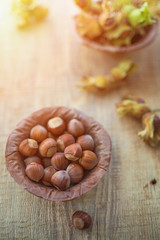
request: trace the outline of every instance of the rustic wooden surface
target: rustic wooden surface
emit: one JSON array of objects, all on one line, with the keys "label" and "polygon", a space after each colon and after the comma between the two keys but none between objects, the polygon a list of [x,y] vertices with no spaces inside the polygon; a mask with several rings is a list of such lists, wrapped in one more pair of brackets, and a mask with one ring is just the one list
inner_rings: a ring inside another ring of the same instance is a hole
[{"label": "rustic wooden surface", "polygon": [[[160,100],[160,56],[159,51],[160,35],[150,47],[135,53],[125,55],[109,55],[85,47],[76,42],[72,32],[72,16],[78,11],[71,0],[45,1],[50,7],[50,14],[47,20],[41,24],[23,32],[15,29],[13,17],[9,14],[10,0],[0,0],[0,156],[0,239],[41,240],[53,239],[58,240],[106,240],[137,239],[141,240],[160,239],[160,149],[153,149],[145,145],[136,135],[140,128],[140,124],[133,120],[128,118],[119,119],[115,111],[115,104],[125,93],[131,93],[145,98],[152,107],[158,108]],[[62,105],[78,108],[102,123],[109,133],[112,139],[113,145],[112,159],[109,170],[99,184],[92,190],[80,198],[71,202],[61,203],[50,202],[34,196],[19,187],[14,181],[6,169],[4,154],[7,137],[11,131],[20,120],[34,111],[45,106]],[[130,78],[125,86],[104,96],[97,96],[83,92],[76,87],[76,81],[84,74],[106,74],[121,58],[130,57],[138,64],[138,69]],[[73,228],[71,222],[71,216],[73,212],[80,209],[87,211],[93,217],[93,224],[91,228],[85,231],[78,231]],[[157,178],[157,184],[153,186],[150,182],[153,178]]]}]

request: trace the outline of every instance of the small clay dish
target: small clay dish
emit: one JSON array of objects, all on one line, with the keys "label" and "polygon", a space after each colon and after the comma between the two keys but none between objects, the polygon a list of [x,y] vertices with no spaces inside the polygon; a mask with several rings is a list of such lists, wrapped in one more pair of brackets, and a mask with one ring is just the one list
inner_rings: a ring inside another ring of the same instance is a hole
[{"label": "small clay dish", "polygon": [[86,46],[103,52],[114,53],[126,53],[136,51],[144,48],[153,42],[158,32],[158,22],[155,23],[147,27],[146,30],[147,30],[145,35],[143,36],[145,37],[138,37],[135,39],[133,44],[129,46],[122,46],[122,47],[110,45],[111,44],[101,44],[95,41],[92,41],[86,38],[84,38],[80,37],[78,33],[74,30],[76,37],[81,44],[86,45]]},{"label": "small clay dish", "polygon": [[[51,107],[49,108],[44,108],[40,110],[35,112],[31,115],[25,119],[20,122],[12,132],[9,137],[7,142],[5,154],[7,168],[11,175],[18,184],[23,188],[27,190],[31,193],[37,196],[48,200],[55,201],[67,201],[72,200],[79,197],[90,190],[95,187],[102,177],[106,172],[109,166],[111,155],[111,141],[109,136],[105,129],[96,121],[92,118],[87,116],[83,113],[75,109],[71,109],[66,107]],[[95,152],[99,160],[98,165],[86,174],[83,180],[78,184],[71,186],[66,191],[62,191],[58,190],[53,187],[48,187],[42,184],[31,181],[25,174],[25,169],[24,158],[18,150],[19,145],[24,139],[29,137],[30,129],[37,124],[42,124],[40,125],[46,126],[48,120],[56,116],[62,117],[66,122],[74,118],[78,119],[84,123],[86,129],[86,133],[90,134],[93,138],[95,142]]]}]

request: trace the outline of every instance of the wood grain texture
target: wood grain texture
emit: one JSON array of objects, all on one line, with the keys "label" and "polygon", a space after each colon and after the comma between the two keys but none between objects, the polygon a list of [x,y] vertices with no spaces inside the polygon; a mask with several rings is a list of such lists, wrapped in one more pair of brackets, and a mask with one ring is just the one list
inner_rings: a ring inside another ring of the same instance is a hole
[{"label": "wood grain texture", "polygon": [[[133,120],[128,118],[119,119],[115,111],[115,103],[125,94],[130,93],[144,98],[153,108],[158,108],[160,100],[160,57],[159,53],[160,35],[151,46],[135,53],[124,55],[109,55],[85,47],[76,42],[72,33],[72,16],[78,11],[72,0],[45,1],[50,7],[50,14],[47,20],[41,24],[21,33],[15,29],[13,18],[9,13],[11,0],[0,1],[0,104],[0,170],[0,239],[41,240],[53,239],[58,240],[130,240],[156,240],[160,239],[160,149],[153,149],[145,145],[136,135],[137,131],[141,128],[140,124]],[[4,155],[5,146],[8,135],[18,122],[40,108],[54,105],[62,105],[79,109],[98,120],[107,130],[110,134],[113,145],[112,159],[110,168],[98,185],[92,190],[80,198],[71,202],[61,203],[46,201],[34,196],[20,188],[14,181],[6,169]],[[131,77],[125,86],[104,96],[88,94],[76,88],[77,79],[86,74],[105,74],[123,58],[129,57],[137,63],[138,69]],[[88,212],[93,217],[93,224],[91,228],[85,231],[78,231],[73,228],[71,222],[72,213],[81,209]],[[157,178],[157,184],[154,186],[150,185],[150,179]]]}]

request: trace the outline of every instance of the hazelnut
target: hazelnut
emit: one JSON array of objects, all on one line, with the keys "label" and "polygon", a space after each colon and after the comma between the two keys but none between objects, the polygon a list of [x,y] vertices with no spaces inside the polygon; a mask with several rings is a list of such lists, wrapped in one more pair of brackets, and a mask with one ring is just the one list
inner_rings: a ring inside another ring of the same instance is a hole
[{"label": "hazelnut", "polygon": [[26,139],[22,141],[19,146],[19,150],[22,155],[27,156],[32,156],[36,154],[38,150],[38,145],[37,141],[36,141],[32,139]]},{"label": "hazelnut", "polygon": [[80,165],[84,168],[84,169],[89,170],[93,168],[97,165],[98,161],[98,159],[95,153],[91,151],[87,150],[85,151],[83,151],[82,156],[79,160]]},{"label": "hazelnut", "polygon": [[46,139],[42,142],[40,143],[39,147],[39,151],[42,157],[52,157],[57,151],[57,144],[55,140],[51,138],[48,138]]},{"label": "hazelnut", "polygon": [[68,159],[65,158],[64,153],[57,153],[52,157],[51,162],[52,166],[57,170],[65,170],[69,164],[69,163]]},{"label": "hazelnut", "polygon": [[88,228],[89,228],[90,224],[91,226],[92,221],[91,217],[88,213],[81,211],[76,211],[72,216],[72,222],[75,228],[80,229],[78,230],[82,230]]},{"label": "hazelnut", "polygon": [[37,125],[33,127],[30,132],[30,138],[36,140],[37,142],[41,142],[47,138],[48,133],[45,127],[44,127],[40,125]]},{"label": "hazelnut", "polygon": [[47,126],[48,124],[48,130],[52,133],[56,135],[61,135],[65,130],[65,123],[63,119],[59,117],[55,117],[49,120]]},{"label": "hazelnut", "polygon": [[67,128],[68,132],[74,136],[74,137],[78,137],[84,134],[85,132],[85,128],[83,124],[83,123],[76,119],[73,119],[69,121]]},{"label": "hazelnut", "polygon": [[26,166],[31,163],[37,163],[42,165],[43,166],[42,160],[37,156],[33,156],[29,157],[25,159],[24,158],[24,162]]},{"label": "hazelnut", "polygon": [[42,160],[44,168],[46,168],[50,166],[51,166],[51,158],[46,158],[48,157],[42,159]]},{"label": "hazelnut", "polygon": [[94,149],[94,142],[93,138],[89,135],[83,135],[79,137],[77,137],[79,138],[75,141],[80,144],[83,151],[85,150],[89,150],[93,151]]},{"label": "hazelnut", "polygon": [[42,183],[47,186],[52,186],[51,183],[51,177],[54,176],[52,175],[56,173],[56,169],[55,171],[54,167],[50,166],[44,169],[44,174],[42,179]]},{"label": "hazelnut", "polygon": [[67,172],[63,170],[61,170],[57,172],[52,176],[51,181],[52,185],[56,187],[58,189],[63,191],[67,189],[68,187],[69,189],[70,183],[70,178]]},{"label": "hazelnut", "polygon": [[77,161],[82,155],[82,149],[80,145],[81,144],[75,143],[73,144],[72,144],[65,148],[64,153],[65,157],[69,160],[73,161]]},{"label": "hazelnut", "polygon": [[44,173],[44,169],[42,165],[37,163],[31,163],[27,165],[25,171],[25,172],[28,177],[29,178],[34,181],[37,182],[43,177]]},{"label": "hazelnut", "polygon": [[57,140],[57,145],[59,150],[63,152],[66,147],[74,143],[75,143],[75,141],[74,137],[70,134],[64,134],[60,136]]},{"label": "hazelnut", "polygon": [[70,177],[71,183],[79,183],[82,179],[84,175],[84,171],[81,165],[78,164],[73,162],[74,163],[70,163],[66,170],[68,173]]}]

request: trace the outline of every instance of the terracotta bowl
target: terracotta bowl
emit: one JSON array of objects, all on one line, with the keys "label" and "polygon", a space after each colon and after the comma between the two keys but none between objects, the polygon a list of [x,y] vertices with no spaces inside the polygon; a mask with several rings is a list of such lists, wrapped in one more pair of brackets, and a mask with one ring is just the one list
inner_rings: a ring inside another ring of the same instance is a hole
[{"label": "terracotta bowl", "polygon": [[[109,166],[111,155],[111,141],[109,136],[105,129],[97,122],[92,118],[87,116],[81,112],[75,109],[71,109],[64,107],[52,107],[48,108],[44,108],[40,110],[35,112],[27,118],[21,121],[12,132],[9,137],[7,142],[5,154],[7,168],[11,175],[18,184],[23,188],[27,190],[31,193],[37,196],[48,200],[55,201],[67,201],[72,200],[79,197],[93,188],[99,182],[102,177],[106,172]],[[40,183],[36,183],[30,180],[25,174],[25,165],[23,159],[25,158],[18,152],[18,147],[22,140],[29,137],[29,133],[32,127],[38,124],[46,126],[46,124],[50,118],[55,116],[61,116],[67,123],[71,118],[76,118],[83,122],[85,126],[87,133],[91,135],[94,139],[95,143],[95,152],[99,160],[98,165],[92,170],[87,173],[82,181],[78,184],[72,186],[65,191],[61,191],[54,188],[45,186]]]},{"label": "terracotta bowl", "polygon": [[124,53],[136,51],[141,49],[145,47],[151,43],[155,38],[158,32],[158,22],[157,22],[153,24],[149,26],[148,26],[146,35],[144,37],[140,38],[131,45],[130,46],[126,46],[120,47],[107,44],[103,45],[95,41],[92,41],[86,38],[84,38],[80,37],[76,31],[75,29],[76,38],[77,38],[79,42],[89,47],[100,51],[114,53]]}]

